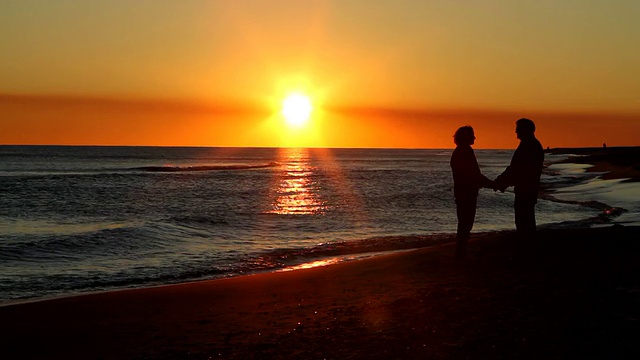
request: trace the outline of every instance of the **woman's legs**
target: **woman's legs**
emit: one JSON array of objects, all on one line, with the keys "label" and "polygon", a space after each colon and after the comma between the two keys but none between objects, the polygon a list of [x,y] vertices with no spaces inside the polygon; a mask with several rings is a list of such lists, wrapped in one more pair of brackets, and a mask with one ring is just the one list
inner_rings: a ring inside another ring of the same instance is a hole
[{"label": "woman's legs", "polygon": [[470,237],[470,233],[473,227],[476,211],[477,201],[477,197],[466,198],[456,199],[458,221],[456,239],[456,257],[463,257],[466,252],[467,243]]}]

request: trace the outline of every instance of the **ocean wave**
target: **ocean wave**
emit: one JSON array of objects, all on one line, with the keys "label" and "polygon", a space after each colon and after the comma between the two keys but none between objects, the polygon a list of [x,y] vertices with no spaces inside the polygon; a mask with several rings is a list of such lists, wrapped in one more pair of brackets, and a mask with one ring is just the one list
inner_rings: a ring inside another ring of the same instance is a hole
[{"label": "ocean wave", "polygon": [[194,225],[217,226],[228,226],[229,222],[226,217],[222,216],[202,215],[201,216],[195,215],[182,215],[168,218],[167,222],[176,224],[181,225]]},{"label": "ocean wave", "polygon": [[239,272],[250,272],[281,269],[323,259],[335,257],[356,256],[371,253],[379,253],[422,248],[440,245],[454,240],[454,234],[447,234],[423,235],[416,235],[377,237],[364,239],[319,244],[315,246],[302,248],[282,248],[265,252],[247,260]]},{"label": "ocean wave", "polygon": [[104,230],[110,230],[129,227],[135,225],[130,223],[108,222],[77,222],[71,223],[57,222],[46,220],[28,220],[16,219],[11,221],[4,221],[0,222],[0,232],[7,236],[17,235],[28,236],[52,236],[70,235],[92,233]]},{"label": "ocean wave", "polygon": [[89,257],[100,257],[125,256],[135,251],[146,250],[159,246],[149,231],[137,225],[108,227],[80,232],[64,234],[24,234],[8,237],[1,245],[0,260],[6,261],[31,262],[50,261],[56,259],[74,260],[73,259],[83,260]]},{"label": "ocean wave", "polygon": [[135,274],[130,271],[121,271],[114,274],[107,274],[87,273],[83,275],[59,273],[53,274],[44,274],[40,276],[37,282],[32,281],[12,281],[9,285],[0,281],[0,291],[2,295],[0,299],[0,305],[9,304],[14,301],[26,300],[32,298],[38,298],[45,299],[49,297],[76,295],[115,289],[121,289],[154,286],[217,278],[223,277],[227,271],[208,266],[201,269],[197,268],[160,272],[153,268],[137,269]]},{"label": "ocean wave", "polygon": [[576,205],[596,210],[597,212],[594,216],[575,222],[559,223],[558,226],[565,226],[569,223],[584,226],[589,226],[597,224],[605,224],[610,223],[616,218],[629,210],[621,207],[613,206],[603,202],[595,200],[584,200],[562,199],[555,196],[557,190],[568,186],[586,183],[588,179],[584,178],[568,177],[562,177],[564,179],[550,183],[548,182],[543,185],[537,198],[557,203]]},{"label": "ocean wave", "polygon": [[169,271],[162,273],[158,273],[156,269],[148,268],[148,272],[143,272],[136,275],[128,274],[121,274],[121,276],[98,278],[84,283],[80,286],[76,286],[74,290],[92,289],[103,290],[114,288],[126,288],[140,286],[142,285],[147,286],[160,285],[207,279],[217,278],[223,276],[227,270],[217,268],[214,266],[210,266],[200,269],[185,269],[174,272]]},{"label": "ocean wave", "polygon": [[158,172],[183,172],[206,171],[231,170],[238,170],[257,169],[275,167],[279,166],[280,164],[276,162],[271,162],[267,164],[243,165],[213,165],[191,166],[174,166],[170,165],[160,166],[147,166],[137,167],[126,169],[133,171]]},{"label": "ocean wave", "polygon": [[23,170],[6,171],[0,172],[0,178],[8,180],[18,180],[22,181],[44,179],[50,180],[72,178],[118,177],[149,173],[178,173],[201,172],[224,171],[247,170],[271,168],[280,166],[279,162],[270,162],[261,164],[239,164],[217,165],[202,165],[184,166],[164,165],[144,166],[128,168],[108,167],[110,168],[94,168],[67,170],[33,169],[27,171]]}]

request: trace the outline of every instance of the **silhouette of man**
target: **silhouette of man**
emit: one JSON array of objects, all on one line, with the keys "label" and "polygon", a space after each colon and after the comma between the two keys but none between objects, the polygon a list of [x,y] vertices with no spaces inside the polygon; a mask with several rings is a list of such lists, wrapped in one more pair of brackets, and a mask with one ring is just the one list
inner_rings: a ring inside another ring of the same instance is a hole
[{"label": "silhouette of man", "polygon": [[456,249],[455,254],[456,258],[464,258],[467,245],[474,222],[476,211],[478,193],[481,187],[493,188],[495,186],[493,181],[481,174],[474,151],[471,146],[474,144],[476,138],[472,126],[463,126],[458,129],[454,135],[454,143],[457,145],[451,156],[450,165],[452,170],[454,183],[454,193],[457,211],[457,217],[458,221],[456,239]]},{"label": "silhouette of man", "polygon": [[543,147],[535,136],[535,125],[533,121],[524,117],[516,121],[516,133],[520,143],[512,157],[510,165],[505,170],[495,181],[495,186],[494,191],[499,190],[503,192],[508,186],[514,186],[515,200],[514,204],[516,229],[518,234],[528,237],[532,237],[536,232],[535,206],[539,189],[540,179],[543,166],[544,154]]}]

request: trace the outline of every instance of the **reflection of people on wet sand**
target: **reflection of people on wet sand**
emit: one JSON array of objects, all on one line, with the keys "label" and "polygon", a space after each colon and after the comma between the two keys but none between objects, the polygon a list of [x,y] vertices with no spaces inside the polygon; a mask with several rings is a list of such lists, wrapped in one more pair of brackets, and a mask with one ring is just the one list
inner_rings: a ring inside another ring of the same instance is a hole
[{"label": "reflection of people on wet sand", "polygon": [[450,164],[452,170],[454,182],[454,193],[457,210],[457,215],[458,221],[456,239],[456,257],[460,258],[464,256],[467,244],[474,222],[476,211],[478,191],[482,187],[493,188],[495,183],[481,174],[474,151],[471,146],[475,141],[474,129],[470,126],[465,126],[458,129],[454,135],[454,143],[457,145],[451,157]]},{"label": "reflection of people on wet sand", "polygon": [[544,155],[543,147],[534,135],[535,129],[535,125],[533,121],[524,117],[516,121],[516,133],[520,143],[513,155],[510,165],[505,170],[495,181],[495,186],[494,191],[498,190],[503,191],[510,186],[514,186],[515,200],[514,204],[516,229],[519,234],[527,236],[532,236],[536,231],[535,208],[539,188],[541,172],[543,167]]}]

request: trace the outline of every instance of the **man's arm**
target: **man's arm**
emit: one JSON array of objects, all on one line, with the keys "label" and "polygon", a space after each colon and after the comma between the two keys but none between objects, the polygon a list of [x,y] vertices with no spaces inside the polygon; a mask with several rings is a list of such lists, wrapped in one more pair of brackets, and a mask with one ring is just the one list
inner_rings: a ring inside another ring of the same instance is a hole
[{"label": "man's arm", "polygon": [[521,143],[516,150],[513,155],[509,166],[496,178],[494,187],[494,191],[501,190],[499,191],[504,192],[507,187],[515,185],[515,179],[517,175],[519,165],[521,162],[521,150]]}]

